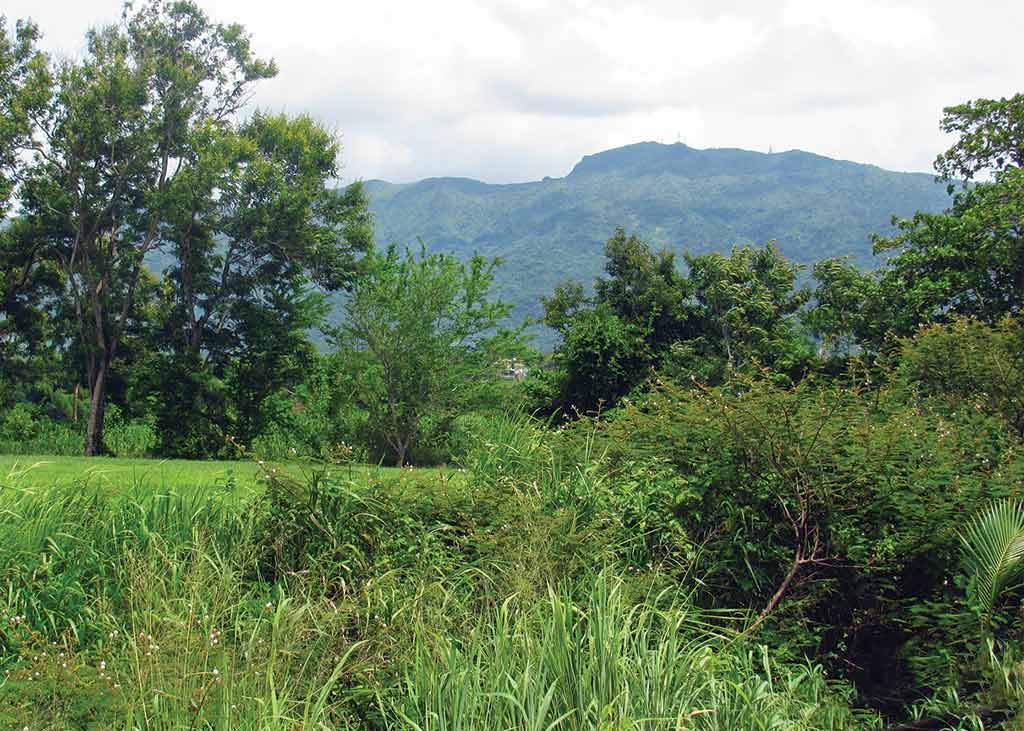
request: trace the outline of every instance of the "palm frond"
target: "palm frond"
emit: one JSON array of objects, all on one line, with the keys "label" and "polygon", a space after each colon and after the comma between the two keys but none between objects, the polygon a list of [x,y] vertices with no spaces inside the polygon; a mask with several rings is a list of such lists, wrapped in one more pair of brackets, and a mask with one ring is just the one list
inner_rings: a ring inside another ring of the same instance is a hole
[{"label": "palm frond", "polygon": [[995,503],[971,520],[961,534],[968,571],[974,576],[973,593],[983,612],[987,614],[991,612],[1000,593],[1012,585],[1024,571],[1024,503],[1010,499]]}]

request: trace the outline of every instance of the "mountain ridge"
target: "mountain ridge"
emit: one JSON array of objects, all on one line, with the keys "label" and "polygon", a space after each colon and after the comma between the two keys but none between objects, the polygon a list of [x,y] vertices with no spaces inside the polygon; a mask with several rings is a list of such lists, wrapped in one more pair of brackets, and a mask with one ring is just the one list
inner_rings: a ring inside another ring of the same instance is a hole
[{"label": "mountain ridge", "polygon": [[465,177],[434,177],[404,184],[372,179],[364,182],[381,242],[412,245],[420,238],[431,248],[465,257],[474,252],[505,259],[498,273],[498,291],[516,306],[516,317],[540,314],[540,297],[550,292],[556,283],[569,277],[589,285],[603,266],[603,244],[619,225],[660,247],[697,253],[728,250],[735,244],[760,244],[774,239],[783,255],[805,265],[827,256],[847,256],[865,268],[879,264],[871,250],[870,234],[891,232],[891,216],[908,217],[918,210],[938,211],[948,206],[948,193],[932,174],[890,171],[874,165],[835,159],[802,150],[766,153],[734,148],[696,149],[680,143],[641,142],[586,155],[563,177],[516,183],[488,183]]},{"label": "mountain ridge", "polygon": [[360,181],[365,185],[375,185],[380,184],[402,188],[426,183],[447,182],[462,182],[481,186],[506,187],[529,185],[565,179],[583,173],[593,161],[607,158],[621,152],[649,149],[679,149],[698,154],[737,153],[750,159],[785,158],[802,157],[830,163],[873,169],[897,175],[922,176],[934,182],[935,178],[932,172],[891,170],[878,165],[841,158],[834,158],[798,148],[771,152],[763,152],[732,147],[710,148],[694,148],[680,142],[674,143],[665,143],[649,140],[629,144],[585,155],[563,176],[545,176],[538,180],[511,182],[490,182],[468,176],[450,175],[429,176],[415,181],[395,182],[379,178],[371,178]]}]

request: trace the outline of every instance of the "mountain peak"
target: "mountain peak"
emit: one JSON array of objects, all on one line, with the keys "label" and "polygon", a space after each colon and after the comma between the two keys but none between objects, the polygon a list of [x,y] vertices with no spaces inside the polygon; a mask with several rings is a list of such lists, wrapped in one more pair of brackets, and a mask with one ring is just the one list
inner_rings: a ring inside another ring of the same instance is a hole
[{"label": "mountain peak", "polygon": [[830,163],[838,165],[842,162],[798,150],[776,153],[763,153],[734,148],[718,148],[696,149],[679,142],[668,144],[649,141],[627,145],[586,156],[571,170],[570,176],[584,176],[594,174],[618,174],[630,176],[652,175],[666,173],[695,178],[725,175],[745,175],[798,170],[819,167]]}]

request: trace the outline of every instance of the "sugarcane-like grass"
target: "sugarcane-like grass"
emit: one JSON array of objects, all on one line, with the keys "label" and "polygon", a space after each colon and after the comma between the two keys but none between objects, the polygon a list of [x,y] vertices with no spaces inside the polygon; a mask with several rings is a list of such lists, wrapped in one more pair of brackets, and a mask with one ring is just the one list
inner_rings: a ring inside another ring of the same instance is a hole
[{"label": "sugarcane-like grass", "polygon": [[[377,481],[361,476],[336,487],[346,499],[314,504],[300,476],[287,495],[297,495],[287,514],[307,512],[301,524],[330,537],[329,550],[313,556],[313,541],[287,566],[269,562],[266,553],[288,536],[273,535],[266,499],[199,487],[151,485],[139,480],[118,492],[88,479],[47,488],[7,480],[0,492],[0,673],[0,726],[33,729],[97,728],[181,731],[196,729],[417,729],[421,731],[693,729],[818,731],[863,728],[868,721],[854,718],[845,695],[814,666],[776,664],[763,649],[737,634],[741,624],[697,608],[692,587],[659,580],[656,566],[641,581],[599,549],[601,536],[572,536],[575,514],[545,514],[543,492],[560,480],[586,484],[586,474],[561,474],[543,454],[522,443],[497,463],[471,467],[464,478],[411,484]],[[516,459],[541,475],[522,489],[508,487],[516,480]]]}]

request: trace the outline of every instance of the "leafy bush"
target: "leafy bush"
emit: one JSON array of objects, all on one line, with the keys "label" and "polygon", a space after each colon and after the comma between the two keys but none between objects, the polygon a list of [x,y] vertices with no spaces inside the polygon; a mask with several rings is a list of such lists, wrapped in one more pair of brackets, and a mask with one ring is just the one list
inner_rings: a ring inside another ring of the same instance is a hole
[{"label": "leafy bush", "polygon": [[0,422],[0,454],[75,455],[82,453],[84,440],[81,428],[68,421],[49,417],[39,406],[24,402],[20,402],[8,409]]},{"label": "leafy bush", "polygon": [[324,356],[317,359],[303,381],[290,391],[273,393],[266,397],[260,406],[263,431],[252,441],[252,451],[267,460],[302,458],[334,463],[348,461],[371,461],[372,448],[361,439],[365,418],[353,401],[352,394],[354,374],[345,368],[337,356]]},{"label": "leafy bush", "polygon": [[123,416],[121,409],[115,404],[109,404],[107,410],[106,421],[104,431],[104,446],[115,457],[145,457],[152,453],[159,441],[156,431],[155,418],[151,417],[126,420]]},{"label": "leafy bush", "polygon": [[[947,414],[887,386],[878,391],[807,381],[792,390],[749,379],[712,389],[686,388],[664,381],[641,400],[630,402],[601,422],[582,422],[566,432],[568,444],[578,451],[603,452],[606,481],[624,487],[611,504],[630,530],[644,530],[652,557],[677,555],[698,560],[693,569],[709,586],[708,598],[723,606],[749,606],[762,620],[781,611],[771,625],[783,645],[864,668],[852,673],[866,693],[925,687],[929,683],[904,661],[903,645],[913,638],[916,655],[941,657],[934,647],[959,648],[939,662],[958,664],[975,640],[935,616],[958,605],[959,536],[964,516],[995,498],[1019,495],[1024,470],[1015,441],[1000,419],[972,409]],[[934,679],[943,673],[933,666],[926,673]],[[958,634],[943,634],[943,625]]]},{"label": "leafy bush", "polygon": [[3,442],[12,443],[20,441],[31,442],[38,432],[38,428],[36,420],[36,410],[28,403],[17,403],[7,411],[0,425],[0,438]]},{"label": "leafy bush", "polygon": [[225,436],[234,434],[230,392],[224,378],[214,373],[200,357],[189,354],[176,356],[154,355],[133,369],[130,403],[135,407],[146,405],[143,415],[152,414],[155,419],[154,426],[159,442],[155,451],[161,456],[197,459],[223,458],[230,455],[230,450],[226,447]]},{"label": "leafy bush", "polygon": [[418,479],[373,481],[366,485],[314,470],[301,481],[274,474],[252,508],[251,520],[256,533],[255,553],[262,577],[271,581],[310,572],[322,577],[329,592],[343,592],[372,575],[391,572],[403,575],[420,571],[466,569],[479,561],[489,545],[506,538],[505,530],[518,519],[523,519],[524,504],[487,487],[477,489],[454,477],[424,483]]},{"label": "leafy bush", "polygon": [[1001,416],[1018,436],[1024,436],[1024,328],[1019,320],[1007,318],[992,326],[969,318],[958,318],[948,325],[933,325],[923,329],[915,336],[904,340],[899,356],[898,376],[907,386],[922,397],[930,398],[950,412],[965,408],[985,411]]}]

